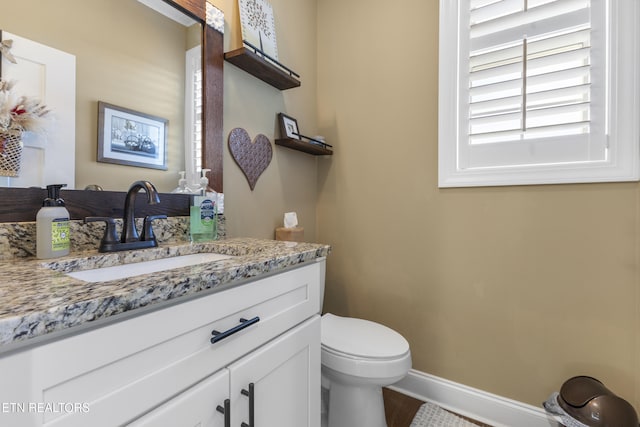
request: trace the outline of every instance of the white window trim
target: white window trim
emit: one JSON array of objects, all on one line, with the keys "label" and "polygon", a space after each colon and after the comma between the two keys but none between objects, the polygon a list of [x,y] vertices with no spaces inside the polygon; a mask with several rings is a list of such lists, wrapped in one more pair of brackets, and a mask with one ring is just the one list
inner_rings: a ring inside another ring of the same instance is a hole
[{"label": "white window trim", "polygon": [[598,0],[608,1],[611,15],[609,38],[611,45],[609,71],[611,76],[608,113],[609,130],[608,137],[609,151],[607,160],[598,162],[524,166],[510,166],[464,169],[458,168],[458,129],[460,105],[458,54],[452,54],[458,51],[460,32],[459,8],[461,2],[466,4],[467,0],[440,0],[439,119],[439,187],[464,187],[599,182],[636,181],[640,179],[640,33],[640,2],[636,0]]},{"label": "white window trim", "polygon": [[196,108],[196,97],[198,96],[194,91],[194,74],[201,72],[202,64],[201,46],[199,45],[186,51],[185,62],[185,121],[184,125],[185,143],[184,149],[185,157],[185,169],[187,182],[190,187],[196,188],[199,186],[201,169],[201,160],[195,157],[196,150],[201,149],[201,144],[202,132],[197,135],[195,130],[196,126],[202,127],[201,118],[201,113],[199,113],[200,107]]}]

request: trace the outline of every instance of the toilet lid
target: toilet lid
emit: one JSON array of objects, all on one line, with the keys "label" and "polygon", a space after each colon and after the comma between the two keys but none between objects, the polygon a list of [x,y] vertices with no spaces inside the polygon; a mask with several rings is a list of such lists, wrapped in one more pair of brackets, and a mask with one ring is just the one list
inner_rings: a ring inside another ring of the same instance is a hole
[{"label": "toilet lid", "polygon": [[405,338],[394,330],[380,324],[367,320],[337,316],[329,313],[322,316],[321,327],[321,342],[323,347],[348,355],[370,358],[396,358],[407,353],[409,349],[409,345]]}]

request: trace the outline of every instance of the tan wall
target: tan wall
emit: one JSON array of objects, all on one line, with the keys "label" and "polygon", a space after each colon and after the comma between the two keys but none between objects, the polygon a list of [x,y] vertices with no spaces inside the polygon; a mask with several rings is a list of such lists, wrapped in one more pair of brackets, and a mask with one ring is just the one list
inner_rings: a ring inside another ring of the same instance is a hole
[{"label": "tan wall", "polygon": [[[98,184],[107,189],[124,191],[136,179],[148,179],[162,191],[170,191],[177,186],[178,172],[184,169],[184,53],[187,46],[187,30],[182,26],[160,15],[138,2],[130,0],[59,0],[54,2],[37,0],[22,0],[3,7],[0,17],[0,28],[76,56],[76,188],[83,188],[88,184]],[[169,119],[168,171],[163,171],[102,163],[97,163],[98,100],[164,118]]]},{"label": "tan wall", "polygon": [[537,406],[573,374],[592,374],[640,408],[640,304],[639,289],[640,194],[638,183],[626,183],[459,189],[437,189],[438,1],[408,0],[397,6],[381,0],[318,0],[318,128],[335,146],[335,156],[319,165],[318,240],[334,246],[329,258],[325,310],[376,320],[397,329],[410,341],[415,369]]},{"label": "tan wall", "polygon": [[[224,124],[225,146],[224,172],[225,212],[227,217],[228,235],[274,238],[274,228],[282,226],[284,212],[296,211],[301,226],[305,227],[305,241],[315,241],[317,188],[316,184],[317,168],[317,157],[275,145],[274,140],[279,137],[277,114],[282,112],[297,119],[300,132],[304,134],[316,135],[316,80],[316,0],[299,0],[294,2],[282,0],[271,0],[272,7],[277,11],[275,21],[280,61],[300,74],[302,85],[298,88],[279,91],[227,62],[224,65]],[[230,131],[236,127],[245,128],[253,139],[257,134],[264,134],[272,142],[273,156],[271,163],[259,179],[253,191],[249,187],[244,175],[229,153],[227,139]],[[234,0],[225,0],[217,4],[225,12],[225,51],[236,48],[241,37],[233,32],[239,30]]]}]

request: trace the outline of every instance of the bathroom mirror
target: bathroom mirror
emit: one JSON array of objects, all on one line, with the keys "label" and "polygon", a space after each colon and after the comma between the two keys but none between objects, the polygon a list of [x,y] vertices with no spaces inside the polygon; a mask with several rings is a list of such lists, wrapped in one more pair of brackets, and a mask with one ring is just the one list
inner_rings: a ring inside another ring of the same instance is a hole
[{"label": "bathroom mirror", "polygon": [[[130,183],[139,179],[146,179],[154,183],[160,192],[168,192],[176,187],[179,171],[185,170],[185,51],[197,45],[206,46],[202,60],[206,65],[202,82],[203,116],[213,123],[203,123],[202,148],[204,166],[216,172],[210,176],[211,185],[218,191],[222,191],[222,157],[221,113],[222,83],[222,59],[221,35],[205,24],[205,0],[153,0],[178,12],[186,19],[181,25],[145,5],[149,0],[58,0],[54,2],[43,2],[39,0],[21,0],[5,7],[0,18],[0,28],[76,56],[76,108],[75,189],[81,189],[90,184],[96,184],[106,190],[125,191]],[[97,162],[98,101],[168,119],[167,171]]]},{"label": "bathroom mirror", "polygon": [[[202,101],[203,105],[202,142],[202,157],[203,167],[213,170],[209,173],[210,185],[216,191],[222,192],[222,166],[223,140],[222,136],[223,38],[222,32],[206,24],[207,0],[163,0],[200,22],[203,51]],[[167,192],[174,188],[178,178],[177,173],[156,171],[156,176],[151,169],[122,166],[116,166],[104,177],[107,182],[76,176],[76,188],[82,188],[87,184],[99,184],[108,191],[99,192],[76,190],[63,192],[73,218],[79,218],[100,213],[100,209],[115,209],[119,206],[130,183],[139,179],[147,179],[153,182],[167,183],[158,185],[159,192]],[[97,31],[97,23],[105,18],[94,11],[93,6],[100,2],[123,4],[125,2],[139,3],[135,0],[59,0],[55,2],[43,2],[36,0],[22,0],[6,6],[0,18],[0,28],[14,22],[8,15],[14,5],[26,8],[34,21],[43,19],[43,4],[55,3],[56,8],[45,17],[63,34],[69,31],[70,23],[84,26],[87,31]],[[41,191],[10,188],[0,188],[0,221],[6,222],[21,221],[31,221],[41,202]],[[97,102],[95,98],[95,104],[86,108],[90,109],[87,120],[93,128],[83,136],[76,131],[76,170],[84,168],[91,174],[96,169],[105,165],[96,162],[97,140]],[[141,33],[143,26],[140,21],[121,19],[106,28],[102,45],[117,45],[115,35],[126,22],[137,31],[136,36],[130,38],[151,37]],[[177,211],[168,213],[179,215],[188,204],[183,201],[184,196],[176,197]],[[122,73],[135,69],[135,62],[121,61]],[[161,48],[153,53],[164,61],[169,61],[166,50]],[[97,79],[91,83],[97,87],[115,83]],[[46,34],[40,34],[51,45],[54,37]],[[79,146],[85,147],[84,155],[78,155]],[[25,29],[10,27],[16,34]],[[84,63],[78,59],[77,68],[85,67]],[[163,201],[172,201],[170,197],[163,197]],[[77,111],[82,108],[77,102]],[[113,184],[118,179],[122,184]],[[149,79],[157,80],[152,74]],[[111,100],[118,106],[118,100]],[[76,42],[84,43],[83,39]]]}]

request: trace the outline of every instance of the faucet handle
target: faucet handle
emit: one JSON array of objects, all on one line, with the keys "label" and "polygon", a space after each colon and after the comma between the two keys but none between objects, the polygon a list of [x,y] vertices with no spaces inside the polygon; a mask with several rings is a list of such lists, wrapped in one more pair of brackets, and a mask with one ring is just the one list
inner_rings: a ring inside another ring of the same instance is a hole
[{"label": "faucet handle", "polygon": [[115,244],[119,242],[116,231],[116,227],[114,218],[108,217],[87,217],[84,219],[84,223],[97,222],[105,222],[106,226],[104,234],[100,244],[99,251],[102,252],[106,252]]},{"label": "faucet handle", "polygon": [[140,239],[142,241],[155,241],[156,239],[153,231],[152,224],[153,221],[159,219],[165,219],[168,217],[165,215],[149,215],[145,216],[143,224],[143,230]]}]

